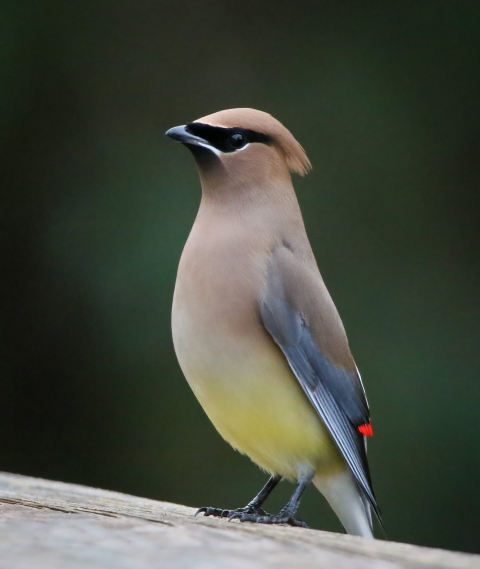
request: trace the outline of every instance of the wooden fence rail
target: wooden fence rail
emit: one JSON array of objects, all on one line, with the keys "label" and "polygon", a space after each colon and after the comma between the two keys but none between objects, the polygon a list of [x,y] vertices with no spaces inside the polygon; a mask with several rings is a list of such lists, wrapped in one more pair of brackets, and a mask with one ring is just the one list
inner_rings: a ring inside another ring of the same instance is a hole
[{"label": "wooden fence rail", "polygon": [[312,530],[244,524],[193,516],[195,509],[97,489],[9,474],[0,474],[0,569],[7,569],[165,569],[260,569],[321,568],[336,569],[459,568],[480,568],[480,556],[452,552],[383,541],[371,541],[360,538]]}]

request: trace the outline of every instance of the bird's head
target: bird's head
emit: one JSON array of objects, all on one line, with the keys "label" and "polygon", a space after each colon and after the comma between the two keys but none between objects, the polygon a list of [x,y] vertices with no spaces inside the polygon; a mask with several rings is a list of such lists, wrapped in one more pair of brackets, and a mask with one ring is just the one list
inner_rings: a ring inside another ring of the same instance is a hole
[{"label": "bird's head", "polygon": [[166,132],[167,136],[185,145],[192,151],[198,166],[203,185],[207,184],[226,183],[244,186],[249,183],[264,184],[273,179],[290,177],[290,173],[305,175],[312,167],[304,150],[290,132],[277,120],[268,113],[248,108],[238,108],[221,111],[204,117],[184,125],[172,128]]}]

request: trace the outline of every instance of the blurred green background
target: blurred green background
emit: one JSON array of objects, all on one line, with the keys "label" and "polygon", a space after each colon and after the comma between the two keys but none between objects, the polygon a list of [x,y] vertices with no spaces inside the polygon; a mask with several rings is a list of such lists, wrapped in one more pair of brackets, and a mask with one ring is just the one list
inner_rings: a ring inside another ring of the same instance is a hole
[{"label": "blurred green background", "polygon": [[[309,234],[325,280],[340,311],[368,391],[376,434],[369,447],[374,482],[390,540],[480,552],[480,4],[476,1],[295,1],[94,1],[1,0],[0,27],[1,56],[0,124],[0,297],[0,469],[107,488],[189,505],[240,506],[249,501],[267,478],[248,459],[235,453],[215,432],[188,387],[177,365],[170,334],[170,309],[177,264],[198,207],[200,192],[194,161],[187,151],[163,136],[166,129],[224,108],[250,105],[279,117],[305,147],[315,169],[307,178],[294,180]],[[314,527],[338,531],[340,526],[318,492],[308,491],[299,515]],[[284,483],[268,505],[268,510],[280,509],[293,487]]]}]

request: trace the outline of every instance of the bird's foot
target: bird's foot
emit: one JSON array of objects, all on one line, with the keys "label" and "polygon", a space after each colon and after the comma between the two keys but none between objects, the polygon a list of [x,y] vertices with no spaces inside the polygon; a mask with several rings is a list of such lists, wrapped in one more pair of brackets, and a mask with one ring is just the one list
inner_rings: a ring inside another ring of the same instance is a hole
[{"label": "bird's foot", "polygon": [[205,507],[199,508],[195,514],[195,516],[201,513],[206,517],[210,516],[224,518],[233,519],[237,519],[238,516],[248,515],[260,517],[264,517],[269,516],[262,508],[247,505],[246,507],[229,510],[210,507]]},{"label": "bird's foot", "polygon": [[295,518],[295,517],[287,512],[282,511],[278,514],[255,514],[244,512],[238,510],[233,512],[233,514],[228,517],[230,521],[237,518],[241,522],[246,522],[281,525],[290,525],[296,527],[308,528],[308,525],[304,522]]}]

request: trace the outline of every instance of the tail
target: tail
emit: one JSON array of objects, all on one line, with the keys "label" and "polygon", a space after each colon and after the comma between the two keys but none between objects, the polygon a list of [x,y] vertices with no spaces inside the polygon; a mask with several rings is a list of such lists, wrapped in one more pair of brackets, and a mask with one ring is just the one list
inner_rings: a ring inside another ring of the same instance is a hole
[{"label": "tail", "polygon": [[328,476],[317,474],[313,481],[318,490],[322,493],[334,511],[348,534],[360,536],[373,539],[372,520],[370,505],[367,500],[362,495],[357,483],[354,478],[349,468],[340,471]]}]

